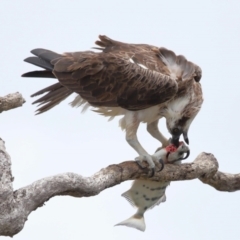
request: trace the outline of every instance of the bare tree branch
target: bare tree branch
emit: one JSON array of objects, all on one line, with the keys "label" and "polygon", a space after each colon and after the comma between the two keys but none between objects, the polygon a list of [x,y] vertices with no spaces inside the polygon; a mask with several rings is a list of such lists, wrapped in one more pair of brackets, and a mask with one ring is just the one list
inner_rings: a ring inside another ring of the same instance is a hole
[{"label": "bare tree branch", "polygon": [[[4,141],[0,139],[0,236],[13,236],[22,230],[29,214],[34,210],[41,206],[52,197],[60,195],[67,195],[77,197],[87,197],[94,196],[106,189],[127,180],[140,179],[147,179],[147,169],[140,169],[134,161],[127,161],[119,164],[111,165],[101,170],[90,177],[84,177],[75,173],[65,173],[41,179],[23,188],[13,191],[12,182],[13,180],[11,172],[11,160],[4,146]],[[160,181],[166,181],[189,180],[198,178],[203,182],[212,186],[218,190],[225,191],[235,191],[240,189],[240,174],[231,174],[223,173],[218,171],[218,162],[212,154],[206,153],[201,153],[192,163],[177,165],[167,164],[163,171],[155,174],[151,180]]]},{"label": "bare tree branch", "polygon": [[20,93],[16,92],[16,93],[9,94],[3,97],[0,97],[0,113],[4,111],[5,111],[22,106],[25,102],[25,100]]},{"label": "bare tree branch", "polygon": [[236,174],[224,173],[219,171],[211,178],[201,177],[199,178],[202,182],[207,184],[211,186],[220,191],[226,191],[231,192],[235,191],[240,190],[240,174]]}]

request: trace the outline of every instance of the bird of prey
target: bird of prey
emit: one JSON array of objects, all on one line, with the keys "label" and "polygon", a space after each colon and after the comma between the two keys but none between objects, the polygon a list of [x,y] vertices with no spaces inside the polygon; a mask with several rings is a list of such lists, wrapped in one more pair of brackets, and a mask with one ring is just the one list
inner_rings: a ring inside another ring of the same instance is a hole
[{"label": "bird of prey", "polygon": [[[162,182],[152,181],[148,179],[146,180],[142,180],[136,179],[133,183],[130,189],[121,195],[128,200],[130,204],[137,208],[137,212],[129,218],[115,225],[116,226],[122,225],[135,228],[141,231],[145,231],[146,225],[145,226],[144,214],[146,211],[153,208],[161,203],[166,201],[166,197],[165,192],[168,185],[170,185],[170,182]],[[182,159],[184,159],[184,153],[188,154],[190,150],[188,146],[187,147],[182,141],[177,148],[171,145],[166,146],[168,147],[163,148],[155,153],[156,157],[161,158],[164,163],[180,164]]]},{"label": "bird of prey", "polygon": [[147,123],[147,131],[155,138],[161,142],[163,147],[168,145],[170,141],[158,130],[158,120],[163,117],[166,118],[167,129],[172,136],[171,141],[177,147],[182,134],[186,143],[189,144],[188,133],[190,125],[200,109],[203,101],[202,92],[200,83],[201,75],[201,68],[195,64],[187,60],[184,56],[175,54],[174,52],[162,47],[157,47],[145,44],[129,44],[113,40],[105,36],[100,36],[96,43],[98,46],[95,51],[72,52],[60,54],[44,49],[35,49],[30,52],[35,55],[24,60],[43,69],[23,74],[24,77],[56,78],[58,82],[33,94],[32,97],[43,94],[46,94],[34,102],[42,106],[37,110],[37,114],[47,111],[58,104],[74,92],[78,94],[71,104],[73,106],[81,106],[85,109],[89,106],[93,106],[95,111],[103,115],[112,118],[119,115],[124,115],[120,122],[120,127],[126,131],[126,140],[137,152],[139,156],[136,159],[141,166],[141,161],[147,161],[150,169],[154,173],[156,159],[147,152],[138,141],[137,134],[138,127],[141,122]]}]

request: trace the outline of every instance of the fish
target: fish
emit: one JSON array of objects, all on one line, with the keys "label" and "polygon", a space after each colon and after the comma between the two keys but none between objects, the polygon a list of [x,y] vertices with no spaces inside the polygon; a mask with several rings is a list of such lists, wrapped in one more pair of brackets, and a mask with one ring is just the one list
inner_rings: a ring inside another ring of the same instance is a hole
[{"label": "fish", "polygon": [[[170,181],[168,182],[161,182],[150,180],[137,180],[139,179],[133,181],[133,183],[130,189],[122,194],[122,195],[132,206],[138,208],[135,214],[129,218],[115,225],[116,226],[125,226],[135,228],[139,230],[145,232],[146,226],[144,217],[144,213],[148,210],[152,209],[162,203],[166,201],[166,188],[170,185]],[[180,142],[179,146],[177,147],[172,144],[168,145],[167,147],[158,149],[153,155],[153,158],[161,160],[166,164],[181,164],[181,160],[185,159],[189,156],[190,151],[189,147],[184,143]],[[185,153],[188,155],[184,157]]]}]

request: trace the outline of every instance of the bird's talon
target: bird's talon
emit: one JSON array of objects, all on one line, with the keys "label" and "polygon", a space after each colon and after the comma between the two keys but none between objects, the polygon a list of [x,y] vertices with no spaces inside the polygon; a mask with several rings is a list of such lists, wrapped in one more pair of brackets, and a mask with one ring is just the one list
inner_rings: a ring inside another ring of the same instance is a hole
[{"label": "bird's talon", "polygon": [[161,164],[161,168],[160,166],[159,170],[156,171],[159,172],[163,170],[164,168],[164,163],[162,159],[159,159],[159,163]]},{"label": "bird's talon", "polygon": [[151,178],[154,176],[155,172],[155,168],[150,168],[149,171],[148,177]]}]

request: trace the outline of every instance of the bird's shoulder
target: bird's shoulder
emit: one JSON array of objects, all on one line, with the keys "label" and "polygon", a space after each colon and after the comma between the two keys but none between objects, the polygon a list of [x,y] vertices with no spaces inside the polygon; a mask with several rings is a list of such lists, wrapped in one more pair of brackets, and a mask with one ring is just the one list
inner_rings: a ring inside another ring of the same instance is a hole
[{"label": "bird's shoulder", "polygon": [[156,71],[164,74],[169,75],[169,72],[167,67],[161,60],[158,56],[158,54],[159,48],[151,45],[145,44],[135,44],[127,43],[116,41],[111,39],[106,36],[99,36],[99,41],[98,39],[95,43],[100,47],[95,48],[106,54],[112,54],[110,55],[115,56],[118,58],[126,58],[130,59],[131,62],[141,66],[150,70]]}]

